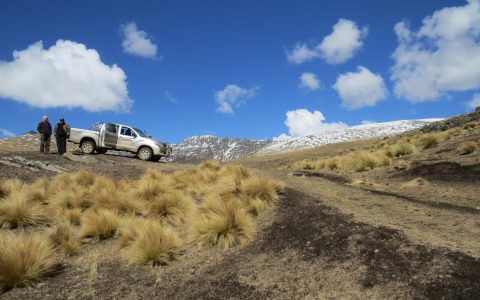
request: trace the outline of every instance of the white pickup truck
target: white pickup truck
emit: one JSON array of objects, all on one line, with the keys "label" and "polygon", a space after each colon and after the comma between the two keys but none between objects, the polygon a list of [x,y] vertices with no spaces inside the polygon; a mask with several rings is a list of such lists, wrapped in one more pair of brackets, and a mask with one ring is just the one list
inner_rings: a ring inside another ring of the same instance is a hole
[{"label": "white pickup truck", "polygon": [[88,154],[95,152],[102,154],[109,150],[127,151],[136,154],[141,160],[157,160],[161,158],[170,156],[172,152],[172,147],[167,143],[155,140],[148,136],[140,130],[131,126],[106,122],[101,122],[93,124],[88,130],[75,128],[71,128],[71,133],[68,141],[79,145],[82,152]]}]

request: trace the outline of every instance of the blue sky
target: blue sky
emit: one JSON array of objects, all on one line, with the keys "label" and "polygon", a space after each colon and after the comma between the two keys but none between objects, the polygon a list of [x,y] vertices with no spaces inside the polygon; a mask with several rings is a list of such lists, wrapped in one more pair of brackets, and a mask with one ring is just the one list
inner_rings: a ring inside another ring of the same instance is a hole
[{"label": "blue sky", "polygon": [[[467,112],[480,103],[480,24],[479,1],[450,1],[442,0],[402,1],[379,0],[363,1],[239,1],[3,1],[0,5],[0,136],[23,133],[34,128],[43,115],[48,115],[53,122],[62,116],[74,127],[84,127],[101,120],[125,123],[146,129],[154,137],[175,143],[189,136],[203,134],[260,139],[276,137],[283,133],[296,136],[369,121],[446,117]],[[20,56],[12,57],[14,50],[20,51]],[[430,15],[429,22],[421,22]]]}]

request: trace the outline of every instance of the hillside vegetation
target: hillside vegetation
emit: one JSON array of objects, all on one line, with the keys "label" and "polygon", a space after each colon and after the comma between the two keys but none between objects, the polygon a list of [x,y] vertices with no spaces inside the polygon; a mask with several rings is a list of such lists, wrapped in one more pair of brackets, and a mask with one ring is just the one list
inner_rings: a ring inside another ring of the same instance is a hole
[{"label": "hillside vegetation", "polygon": [[424,133],[420,132],[378,140],[365,149],[357,149],[342,155],[325,158],[326,157],[320,157],[305,159],[291,163],[287,168],[295,170],[323,170],[350,173],[369,171],[378,168],[392,167],[396,169],[402,169],[406,168],[405,161],[401,159],[406,156],[418,154],[452,140],[457,146],[456,155],[467,155],[477,151],[478,143],[475,139],[469,140],[469,136],[480,133],[480,122],[470,122],[461,127],[452,128],[444,131]]}]

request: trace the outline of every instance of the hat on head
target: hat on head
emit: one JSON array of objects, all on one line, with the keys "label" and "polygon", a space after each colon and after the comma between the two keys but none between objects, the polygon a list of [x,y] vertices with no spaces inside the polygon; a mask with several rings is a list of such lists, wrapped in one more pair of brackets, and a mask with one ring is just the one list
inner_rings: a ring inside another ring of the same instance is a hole
[{"label": "hat on head", "polygon": [[43,118],[44,120],[49,118],[45,115],[44,117],[43,115]]},{"label": "hat on head", "polygon": [[63,117],[59,119],[61,120],[59,121],[65,121]]}]

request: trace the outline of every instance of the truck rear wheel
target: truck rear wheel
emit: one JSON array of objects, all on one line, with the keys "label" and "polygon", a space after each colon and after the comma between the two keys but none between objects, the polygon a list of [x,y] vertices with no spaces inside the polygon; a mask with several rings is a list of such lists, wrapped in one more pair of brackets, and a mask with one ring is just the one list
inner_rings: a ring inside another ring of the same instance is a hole
[{"label": "truck rear wheel", "polygon": [[137,155],[141,160],[148,161],[152,159],[153,157],[153,152],[151,148],[147,147],[143,147],[138,151]]},{"label": "truck rear wheel", "polygon": [[81,151],[86,154],[92,154],[95,150],[95,143],[93,141],[89,140],[86,140],[82,142],[80,146]]}]

